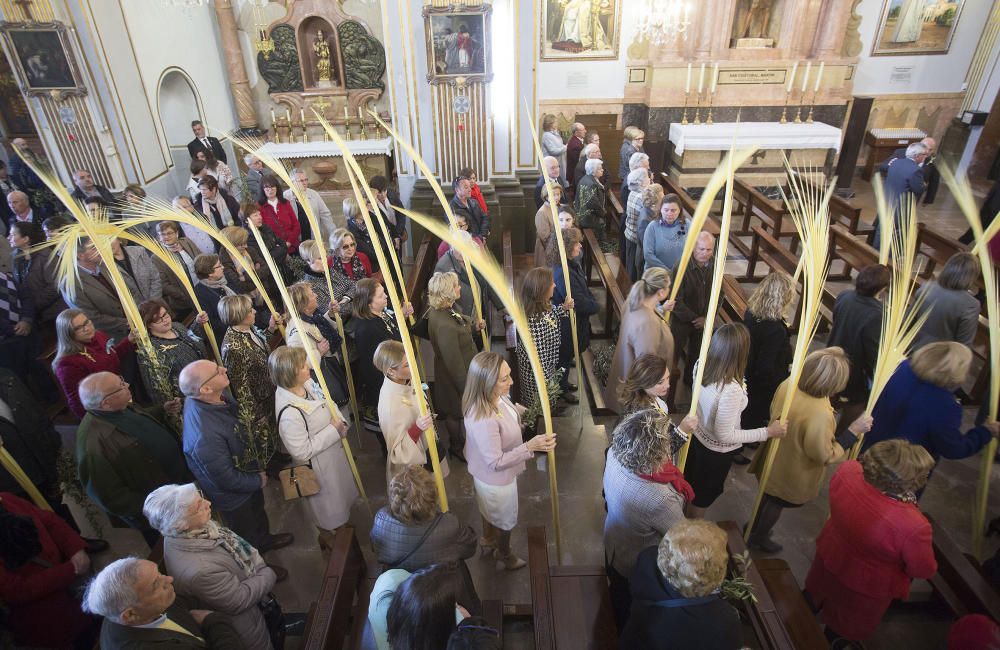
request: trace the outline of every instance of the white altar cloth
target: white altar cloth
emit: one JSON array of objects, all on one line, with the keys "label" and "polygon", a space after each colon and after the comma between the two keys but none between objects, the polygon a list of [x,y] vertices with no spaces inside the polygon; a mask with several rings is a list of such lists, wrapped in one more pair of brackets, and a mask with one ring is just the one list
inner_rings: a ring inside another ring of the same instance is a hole
[{"label": "white altar cloth", "polygon": [[841,129],[820,122],[808,123],[751,122],[735,123],[689,124],[671,123],[668,139],[675,145],[675,152],[680,156],[686,149],[699,150],[729,150],[735,138],[737,148],[753,145],[757,145],[762,149],[834,149],[839,151],[841,140]]},{"label": "white altar cloth", "polygon": [[[264,145],[262,150],[280,159],[291,158],[342,157],[341,148],[334,142],[317,140],[308,142],[280,143],[269,142]],[[390,155],[392,151],[392,138],[383,138],[382,139],[352,140],[346,143],[351,154],[355,156],[378,155]]]}]

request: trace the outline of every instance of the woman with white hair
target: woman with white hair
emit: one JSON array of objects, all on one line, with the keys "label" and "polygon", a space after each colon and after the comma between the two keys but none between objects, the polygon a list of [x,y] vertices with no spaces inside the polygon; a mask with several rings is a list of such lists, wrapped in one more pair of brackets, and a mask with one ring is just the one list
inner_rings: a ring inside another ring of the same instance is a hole
[{"label": "woman with white hair", "polygon": [[[302,242],[299,247],[299,255],[307,265],[303,272],[302,281],[309,283],[312,287],[317,297],[317,307],[320,312],[325,312],[331,309],[331,297],[328,289],[324,267],[328,262],[327,258],[323,255],[319,243],[315,240],[310,239]],[[356,284],[351,282],[344,274],[336,273],[331,267],[330,274],[331,283],[334,293],[334,301],[341,304],[350,302],[353,297]]]},{"label": "woman with white hair", "polygon": [[[373,262],[367,254],[359,250],[357,240],[351,232],[345,228],[338,228],[331,234],[329,244],[331,274],[336,277],[339,284],[347,283],[351,289],[345,294],[353,297],[358,282],[364,279],[374,277]],[[381,277],[376,278],[380,281]]]},{"label": "woman with white hair", "polygon": [[631,280],[635,282],[641,274],[645,264],[639,251],[641,244],[638,235],[638,223],[643,206],[643,192],[650,184],[648,169],[639,167],[630,171],[626,181],[629,193],[625,208],[623,230],[622,234],[625,241],[623,262]]},{"label": "woman with white hair", "polygon": [[335,530],[348,523],[351,507],[359,495],[341,442],[350,427],[334,403],[332,413],[320,387],[311,377],[311,368],[304,349],[298,347],[282,346],[271,353],[268,362],[271,379],[277,387],[274,400],[279,434],[295,465],[309,464],[313,470],[320,487],[319,492],[305,498],[319,531],[318,542],[322,549],[332,548]]},{"label": "woman with white hair", "polygon": [[[368,230],[367,224],[362,213],[362,209],[354,198],[348,198],[343,200],[343,212],[346,222],[346,229],[353,237],[356,243],[357,251],[364,254],[368,258],[371,268],[370,273],[376,273],[380,271],[378,258],[375,251],[379,235]],[[338,233],[331,234],[331,248],[338,249],[332,245],[334,236]],[[364,209],[371,213],[370,205],[365,204]]]},{"label": "woman with white hair", "polygon": [[276,574],[264,561],[258,551],[239,535],[213,521],[210,502],[204,498],[193,483],[182,485],[173,484],[160,487],[149,494],[144,503],[143,512],[150,524],[163,535],[164,562],[178,594],[195,599],[206,608],[229,615],[244,647],[251,650],[272,650],[273,646],[260,605],[272,599],[270,592],[277,580]]},{"label": "woman with white hair", "polygon": [[605,175],[605,169],[602,161],[596,158],[587,160],[585,164],[585,175],[578,185],[575,200],[575,207],[579,228],[593,228],[599,239],[604,237],[603,232],[606,221],[606,187],[602,180]]}]

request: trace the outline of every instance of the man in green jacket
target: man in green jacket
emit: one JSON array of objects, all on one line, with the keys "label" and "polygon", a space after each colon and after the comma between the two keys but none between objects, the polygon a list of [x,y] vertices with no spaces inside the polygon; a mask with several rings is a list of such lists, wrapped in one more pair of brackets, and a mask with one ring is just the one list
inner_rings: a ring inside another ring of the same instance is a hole
[{"label": "man in green jacket", "polygon": [[159,535],[151,528],[142,513],[143,503],[150,492],[160,486],[173,483],[183,484],[192,481],[179,441],[162,421],[166,410],[179,408],[179,399],[146,411],[130,405],[132,398],[128,383],[118,375],[108,372],[97,372],[84,379],[79,388],[81,401],[87,412],[77,431],[77,457],[79,477],[89,497],[110,515],[114,515],[141,532],[148,543],[153,547]]}]

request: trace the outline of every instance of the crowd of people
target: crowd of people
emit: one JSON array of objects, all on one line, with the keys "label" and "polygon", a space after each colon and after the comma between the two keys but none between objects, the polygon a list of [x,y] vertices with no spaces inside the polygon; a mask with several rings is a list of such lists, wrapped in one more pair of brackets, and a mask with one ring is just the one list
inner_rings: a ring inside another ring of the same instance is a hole
[{"label": "crowd of people", "polygon": [[[249,154],[240,184],[221,144],[195,121],[189,193],[171,199],[176,210],[195,216],[233,246],[221,247],[201,229],[166,218],[150,228],[194,286],[199,310],[169,265],[123,239],[112,243],[113,259],[105,259],[85,237],[77,248],[75,288],[58,275],[53,252],[36,247],[72,222],[25,201],[45,188],[23,161],[6,184],[11,255],[0,368],[0,439],[54,511],[41,508],[12,476],[0,471],[0,593],[13,641],[28,646],[122,648],[164,642],[187,648],[280,648],[285,640],[281,607],[271,590],[290,575],[269,553],[294,543],[294,535],[271,528],[262,490],[274,480],[306,503],[321,549],[330,549],[360,495],[342,442],[351,426],[346,369],[354,379],[362,427],[377,439],[385,464],[386,506],[377,512],[369,537],[381,569],[369,602],[369,623],[378,648],[499,648],[466,561],[479,554],[506,572],[527,566],[512,547],[519,519],[518,478],[535,454],[554,452],[558,439],[523,418],[542,399],[521,337],[511,359],[484,346],[485,319],[475,312],[472,285],[480,287],[482,304],[504,305],[483,281],[470,283],[461,250],[442,242],[422,315],[407,303],[394,315],[388,292],[402,282],[378,258],[402,254],[408,233],[398,198],[382,175],[369,179],[376,205],[343,200],[341,219],[333,215],[300,169],[290,174],[318,219],[311,224],[294,194]],[[717,327],[700,362],[715,260],[715,239],[708,232],[691,232],[679,198],[654,183],[641,129],[627,127],[616,170],[625,213],[619,261],[632,280],[605,387],[592,387],[619,416],[610,431],[603,481],[606,510],[603,539],[610,594],[622,647],[740,647],[740,617],[719,592],[727,574],[726,534],[704,514],[724,492],[734,462],[760,475],[765,440],[783,439],[748,545],[763,554],[783,551],[772,535],[783,511],[816,501],[831,466],[830,509],[804,589],[832,639],[845,648],[872,635],[890,603],[936,571],[930,525],[917,504],[938,459],[970,457],[1000,434],[999,424],[986,418],[964,433],[954,393],[968,376],[979,304],[974,295],[978,265],[972,254],[958,253],[921,290],[922,327],[907,360],[898,367],[871,413],[864,412],[874,373],[889,268],[871,265],[837,298],[827,347],[809,353],[797,382],[790,386],[791,336],[784,319],[796,294],[792,277],[773,271],[752,290],[743,322]],[[604,245],[609,187],[598,136],[577,123],[564,143],[552,115],[543,119],[544,172],[536,187],[534,267],[524,273],[516,291],[538,351],[548,394],[557,410],[579,401],[570,370],[590,341],[590,317],[602,309],[583,272],[583,228],[591,228]],[[78,423],[72,471],[95,506],[163,548],[163,565],[136,558],[119,558],[92,576],[89,554],[107,550],[104,540],[84,539],[64,504],[56,466],[63,449],[45,409],[56,389]],[[471,168],[453,182],[454,239],[484,248],[490,235],[489,207]],[[480,531],[439,506],[433,467],[446,475],[461,464],[470,474]],[[146,197],[140,186],[117,198],[84,170],[75,173],[73,195],[97,213],[114,215]],[[432,413],[422,416],[403,337],[426,338],[433,353]],[[130,326],[107,266],[114,264],[138,306],[150,346]],[[695,415],[677,418],[678,383],[692,386],[698,362],[704,364]],[[687,238],[695,248],[674,300],[669,298]],[[37,360],[46,339],[56,342],[50,373]],[[787,394],[796,396],[786,420],[779,417]],[[676,464],[685,443],[691,447],[683,471]],[[862,436],[859,460],[844,460]],[[509,397],[517,381],[520,404]]]}]

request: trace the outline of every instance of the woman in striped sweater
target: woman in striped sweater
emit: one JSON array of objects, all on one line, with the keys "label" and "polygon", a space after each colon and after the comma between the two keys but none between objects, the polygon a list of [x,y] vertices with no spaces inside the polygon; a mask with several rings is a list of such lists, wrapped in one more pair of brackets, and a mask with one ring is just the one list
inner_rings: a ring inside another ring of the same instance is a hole
[{"label": "woman in striped sweater", "polygon": [[691,443],[684,476],[694,489],[695,497],[687,506],[687,517],[700,518],[722,493],[734,454],[738,453],[742,444],[763,441],[773,437],[783,437],[787,429],[786,425],[774,420],[769,426],[746,430],[740,428],[741,415],[748,403],[747,391],[743,381],[749,352],[750,339],[747,327],[739,323],[729,323],[714,331],[708,351],[697,407],[698,424]]}]

